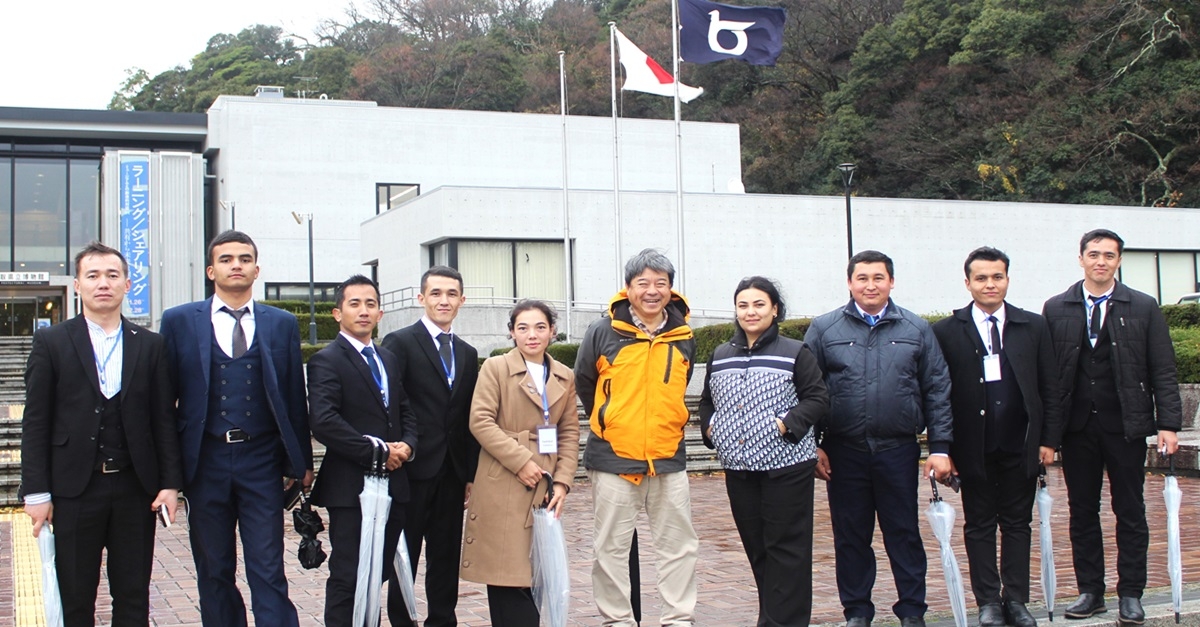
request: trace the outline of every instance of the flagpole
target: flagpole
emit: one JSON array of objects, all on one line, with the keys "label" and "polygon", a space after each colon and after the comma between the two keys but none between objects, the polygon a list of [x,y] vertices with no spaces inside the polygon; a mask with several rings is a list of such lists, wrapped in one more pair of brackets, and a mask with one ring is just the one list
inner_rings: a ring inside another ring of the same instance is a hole
[{"label": "flagpole", "polygon": [[570,218],[568,184],[567,104],[565,73],[565,51],[558,51],[560,70],[560,105],[562,117],[562,169],[563,191],[563,233],[565,286],[564,303],[564,319],[565,335],[568,342],[571,338],[571,313],[572,279],[570,235]]},{"label": "flagpole", "polygon": [[617,89],[616,85],[617,67],[617,57],[615,33],[615,22],[611,21],[608,24],[610,28],[610,56],[611,78],[611,106],[613,125],[613,138],[614,216],[616,284],[619,288],[623,283],[622,244],[620,199],[619,138],[617,107]]},{"label": "flagpole", "polygon": [[676,268],[677,290],[681,293],[685,293],[684,274],[683,270],[686,266],[684,258],[684,225],[682,191],[681,146],[681,106],[679,90],[681,79],[679,73],[679,13],[678,0],[672,0],[672,40],[673,48],[672,61],[673,65],[675,144],[675,160],[676,188],[675,207],[677,227],[677,263]]}]

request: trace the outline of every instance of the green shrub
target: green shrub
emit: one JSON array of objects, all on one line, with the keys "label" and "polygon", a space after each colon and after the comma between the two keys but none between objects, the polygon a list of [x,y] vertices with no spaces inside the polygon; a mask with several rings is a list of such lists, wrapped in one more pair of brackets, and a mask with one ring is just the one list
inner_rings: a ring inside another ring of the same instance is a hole
[{"label": "green shrub", "polygon": [[1185,304],[1183,305],[1165,305],[1161,308],[1169,327],[1173,328],[1186,327],[1200,327],[1200,305],[1194,304]]},{"label": "green shrub", "polygon": [[301,347],[302,361],[306,364],[311,356],[326,346],[327,343],[320,343],[316,345],[307,344],[302,342]]},{"label": "green shrub", "polygon": [[693,362],[698,364],[707,363],[716,347],[730,340],[734,334],[734,322],[711,325],[693,329],[696,345],[696,353]]},{"label": "green shrub", "polygon": [[1170,331],[1174,346],[1179,383],[1200,383],[1200,327],[1193,326],[1188,328],[1174,328]]}]

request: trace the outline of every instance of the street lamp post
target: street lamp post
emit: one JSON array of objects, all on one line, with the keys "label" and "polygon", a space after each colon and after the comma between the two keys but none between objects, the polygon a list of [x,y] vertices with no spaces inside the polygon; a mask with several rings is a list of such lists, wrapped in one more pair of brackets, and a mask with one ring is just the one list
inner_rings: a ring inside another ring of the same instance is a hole
[{"label": "street lamp post", "polygon": [[854,253],[852,227],[851,192],[853,184],[853,177],[856,170],[856,164],[852,163],[843,163],[836,166],[842,176],[845,198],[846,227],[848,258],[853,257]]},{"label": "street lamp post", "polygon": [[293,211],[292,216],[298,224],[303,224],[304,219],[307,219],[308,225],[308,245],[309,267],[309,300],[310,308],[309,341],[310,345],[316,345],[317,341],[317,326],[315,318],[314,262],[313,243],[313,216],[311,213],[307,214],[299,214]]}]

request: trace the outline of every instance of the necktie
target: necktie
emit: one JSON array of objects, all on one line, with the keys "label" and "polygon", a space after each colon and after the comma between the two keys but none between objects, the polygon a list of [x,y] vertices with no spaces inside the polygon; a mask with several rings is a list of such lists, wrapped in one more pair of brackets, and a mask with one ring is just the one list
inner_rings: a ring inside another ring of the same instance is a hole
[{"label": "necktie", "polygon": [[990,324],[990,339],[991,349],[990,354],[998,354],[998,353],[1002,346],[999,325],[999,320],[994,316],[989,315],[987,320]]},{"label": "necktie", "polygon": [[[383,386],[382,375],[375,357],[375,351],[372,346],[367,346],[362,349],[361,353],[365,358],[368,366],[379,389],[383,394]],[[384,396],[385,406],[387,401],[385,393]]]},{"label": "necktie", "polygon": [[235,323],[232,340],[233,357],[238,358],[245,354],[248,348],[246,335],[241,323],[242,317],[248,312],[248,308],[242,308],[235,311],[227,307],[222,307],[221,310],[234,317]]},{"label": "necktie", "polygon": [[1088,297],[1091,302],[1090,312],[1089,335],[1089,339],[1094,340],[1098,338],[1102,327],[1103,315],[1100,307],[1110,297],[1107,295],[1098,297],[1090,295]]},{"label": "necktie", "polygon": [[443,363],[448,383],[452,384],[453,360],[451,342],[452,336],[447,333],[442,333],[437,336],[439,344],[439,354]]},{"label": "necktie", "polygon": [[876,325],[881,316],[864,313],[863,312],[862,316],[868,323],[872,327]]}]

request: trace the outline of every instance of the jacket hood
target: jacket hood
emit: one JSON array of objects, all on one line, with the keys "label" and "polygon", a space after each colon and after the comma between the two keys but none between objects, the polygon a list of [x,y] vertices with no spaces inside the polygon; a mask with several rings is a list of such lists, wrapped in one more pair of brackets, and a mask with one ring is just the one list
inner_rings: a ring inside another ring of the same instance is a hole
[{"label": "jacket hood", "polygon": [[[670,300],[664,309],[668,312],[668,328],[678,325],[669,321],[676,316],[684,324],[688,324],[690,320],[690,308],[685,297],[672,289]],[[619,319],[632,323],[627,289],[622,289],[611,298],[608,308],[608,315],[615,320]]]}]

